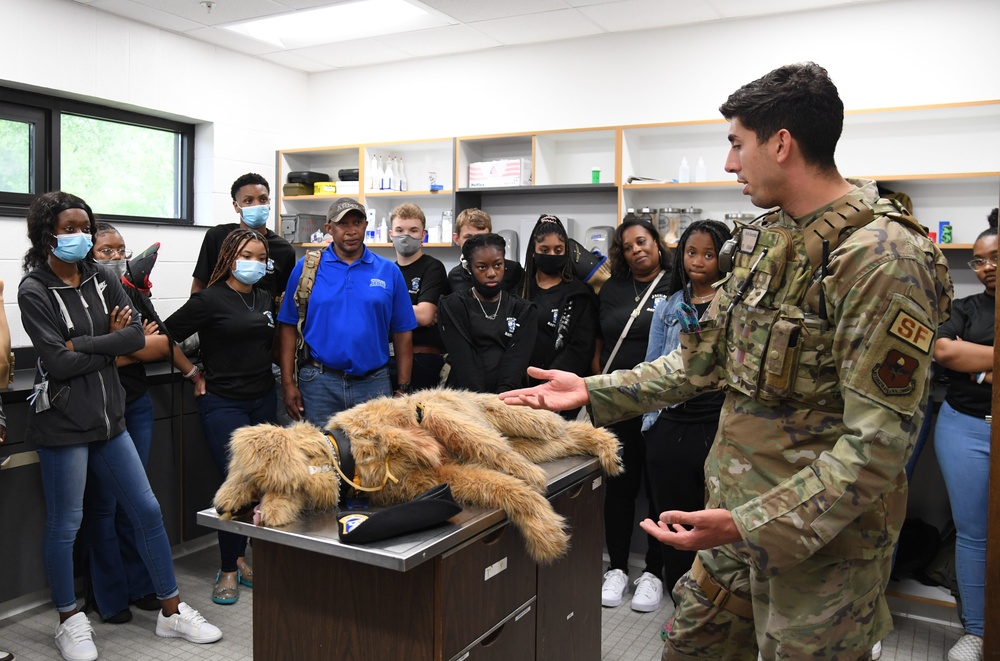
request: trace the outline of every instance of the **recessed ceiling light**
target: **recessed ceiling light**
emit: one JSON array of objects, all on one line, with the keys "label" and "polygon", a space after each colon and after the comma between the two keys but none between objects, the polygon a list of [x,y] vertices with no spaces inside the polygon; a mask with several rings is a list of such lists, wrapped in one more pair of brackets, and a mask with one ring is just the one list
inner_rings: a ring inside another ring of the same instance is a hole
[{"label": "recessed ceiling light", "polygon": [[312,10],[307,10],[223,26],[228,30],[287,49],[300,48],[443,26],[454,23],[436,14],[432,14],[404,0],[358,0]]}]

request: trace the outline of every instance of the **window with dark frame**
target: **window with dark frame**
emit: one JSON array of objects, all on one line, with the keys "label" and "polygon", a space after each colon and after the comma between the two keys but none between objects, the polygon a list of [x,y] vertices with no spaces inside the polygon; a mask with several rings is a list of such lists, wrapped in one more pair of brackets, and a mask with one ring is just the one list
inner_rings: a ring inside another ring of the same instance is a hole
[{"label": "window with dark frame", "polygon": [[193,225],[194,125],[144,114],[41,94],[0,87],[0,215],[23,216],[36,195],[51,190],[63,190],[84,198],[102,220],[113,222],[139,222]]}]

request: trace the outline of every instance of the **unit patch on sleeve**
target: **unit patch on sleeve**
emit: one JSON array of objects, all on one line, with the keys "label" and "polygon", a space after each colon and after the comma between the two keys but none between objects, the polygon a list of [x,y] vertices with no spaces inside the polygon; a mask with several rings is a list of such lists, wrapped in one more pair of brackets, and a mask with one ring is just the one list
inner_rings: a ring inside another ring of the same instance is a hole
[{"label": "unit patch on sleeve", "polygon": [[889,328],[888,332],[923,352],[929,355],[935,333],[929,328],[903,310],[899,310]]},{"label": "unit patch on sleeve", "polygon": [[898,396],[907,395],[913,391],[916,385],[913,376],[919,364],[919,361],[894,349],[890,349],[883,360],[875,365],[872,371],[872,376],[875,383],[884,394],[892,396]]}]

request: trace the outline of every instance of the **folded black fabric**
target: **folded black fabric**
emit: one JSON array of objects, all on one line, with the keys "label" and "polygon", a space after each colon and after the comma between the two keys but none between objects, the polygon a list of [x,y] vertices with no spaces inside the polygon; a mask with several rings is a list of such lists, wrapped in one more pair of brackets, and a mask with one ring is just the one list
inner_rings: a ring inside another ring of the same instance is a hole
[{"label": "folded black fabric", "polygon": [[461,512],[462,507],[455,502],[448,484],[444,483],[436,486],[424,492],[411,501],[379,510],[366,511],[352,510],[343,514],[339,519],[339,537],[343,543],[362,544],[381,540],[421,530],[441,523]]}]

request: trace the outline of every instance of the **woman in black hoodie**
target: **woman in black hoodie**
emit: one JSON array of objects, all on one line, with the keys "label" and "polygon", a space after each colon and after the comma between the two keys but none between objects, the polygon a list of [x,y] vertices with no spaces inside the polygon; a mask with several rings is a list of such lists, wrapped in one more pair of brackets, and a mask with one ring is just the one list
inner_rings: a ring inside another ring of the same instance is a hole
[{"label": "woman in black hoodie", "polygon": [[[592,373],[591,367],[595,350],[598,308],[597,299],[591,287],[576,277],[568,253],[568,235],[559,217],[543,214],[536,223],[527,243],[524,279],[522,283],[522,297],[538,306],[537,333],[530,361],[531,366],[568,371],[584,377]],[[580,409],[559,412],[565,419],[574,420]],[[529,378],[529,385],[537,385],[540,381]]]},{"label": "woman in black hoodie", "polygon": [[38,355],[34,389],[29,408],[27,438],[36,444],[47,511],[43,555],[52,597],[61,620],[55,632],[55,644],[64,658],[83,661],[98,658],[88,617],[77,609],[73,574],[73,544],[81,523],[83,497],[89,471],[120,503],[134,526],[141,553],[161,603],[155,634],[164,637],[181,637],[200,644],[221,639],[221,632],[179,599],[170,550],[159,507],[124,423],[125,398],[115,363],[116,357],[136,352],[146,345],[138,316],[133,317],[121,283],[84,259],[90,250],[97,223],[89,206],[80,198],[60,191],[41,195],[30,206],[27,222],[31,245],[24,258],[25,275],[17,293],[23,325]]}]

